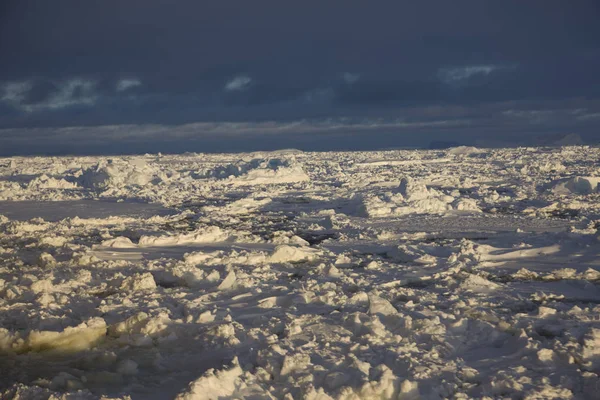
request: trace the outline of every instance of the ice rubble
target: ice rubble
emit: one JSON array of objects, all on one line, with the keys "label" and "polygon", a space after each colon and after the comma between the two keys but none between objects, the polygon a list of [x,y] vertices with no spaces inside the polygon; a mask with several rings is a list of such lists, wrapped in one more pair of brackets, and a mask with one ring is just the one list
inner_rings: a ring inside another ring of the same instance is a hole
[{"label": "ice rubble", "polygon": [[206,172],[203,176],[215,178],[221,180],[225,180],[229,183],[237,185],[272,184],[277,183],[288,183],[303,182],[309,180],[309,178],[300,165],[292,159],[269,158],[267,159],[256,158],[246,162],[244,161],[218,166]]},{"label": "ice rubble", "polygon": [[80,179],[82,187],[98,190],[103,190],[125,186],[144,186],[151,182],[154,177],[154,172],[143,160],[125,161],[108,159],[98,163],[94,166],[87,169],[81,175]]},{"label": "ice rubble", "polygon": [[398,189],[394,192],[390,192],[383,195],[379,194],[371,194],[357,197],[358,202],[355,213],[362,216],[371,217],[400,216],[411,214],[426,214],[445,213],[452,210],[463,211],[479,212],[480,210],[475,199],[467,198],[456,198],[451,195],[432,188],[428,188],[425,184],[409,177],[402,178]]},{"label": "ice rubble", "polygon": [[[0,263],[0,398],[172,398],[189,399],[230,398],[283,399],[552,398],[595,399],[600,381],[600,331],[597,316],[600,311],[597,179],[600,151],[586,146],[559,149],[468,149],[350,153],[280,153],[119,157],[106,158],[80,157],[0,160],[0,198],[7,200],[0,209]],[[104,215],[71,205],[60,214],[46,200],[98,199],[103,205],[156,203],[171,209],[172,213],[136,214],[133,206]],[[12,200],[29,201],[32,209],[46,207],[56,218],[42,214],[14,217],[10,209],[23,204]]]}]

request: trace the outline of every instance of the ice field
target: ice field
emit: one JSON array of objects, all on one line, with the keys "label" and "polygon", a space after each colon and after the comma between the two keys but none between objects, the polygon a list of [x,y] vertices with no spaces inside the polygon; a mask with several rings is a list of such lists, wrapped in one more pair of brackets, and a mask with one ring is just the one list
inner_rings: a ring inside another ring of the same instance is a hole
[{"label": "ice field", "polygon": [[555,148],[478,149],[465,146],[446,150],[306,153],[294,150],[245,154],[200,154],[105,157],[20,157],[0,159],[0,398],[13,399],[446,399],[599,399],[600,393],[600,149],[585,145]]}]

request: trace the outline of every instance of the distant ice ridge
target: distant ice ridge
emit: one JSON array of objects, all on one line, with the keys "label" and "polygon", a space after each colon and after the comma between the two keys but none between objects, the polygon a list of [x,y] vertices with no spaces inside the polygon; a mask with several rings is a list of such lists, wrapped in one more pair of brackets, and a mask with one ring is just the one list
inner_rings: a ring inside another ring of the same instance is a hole
[{"label": "distant ice ridge", "polygon": [[553,142],[553,145],[558,146],[577,146],[582,145],[585,143],[584,142],[580,135],[572,133],[568,134],[561,138],[557,139]]},{"label": "distant ice ridge", "polygon": [[482,153],[484,151],[477,149],[479,148],[468,146],[460,146],[448,149],[447,154],[452,155],[466,155]]}]

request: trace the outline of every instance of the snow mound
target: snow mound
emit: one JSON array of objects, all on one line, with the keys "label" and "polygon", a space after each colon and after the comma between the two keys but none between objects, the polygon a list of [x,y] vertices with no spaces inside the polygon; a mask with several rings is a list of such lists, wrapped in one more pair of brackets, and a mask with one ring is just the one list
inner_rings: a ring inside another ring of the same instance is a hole
[{"label": "snow mound", "polygon": [[140,160],[121,160],[117,161],[109,160],[100,162],[94,166],[85,170],[81,176],[81,183],[83,187],[96,190],[106,190],[112,188],[116,188],[134,186],[144,186],[150,183],[155,177],[154,171],[148,166]]},{"label": "snow mound", "polygon": [[211,226],[204,229],[200,229],[190,233],[182,234],[158,236],[142,236],[139,241],[139,247],[172,246],[199,243],[212,243],[226,241],[230,239],[231,235],[227,232],[216,226]]},{"label": "snow mound", "polygon": [[294,159],[282,159],[278,158],[264,159],[257,158],[247,162],[241,161],[241,162],[220,166],[208,171],[204,176],[208,178],[215,178],[219,180],[225,180],[229,183],[239,185],[269,184],[305,182],[310,179],[300,165]]},{"label": "snow mound", "polygon": [[130,248],[135,248],[136,246],[129,238],[120,236],[115,238],[106,240],[100,244],[104,247],[119,249]]},{"label": "snow mound", "polygon": [[31,180],[28,185],[28,189],[32,190],[39,189],[76,189],[78,184],[71,182],[64,179],[59,179],[43,174]]},{"label": "snow mound", "polygon": [[233,367],[228,370],[216,370],[212,369],[206,372],[202,377],[191,383],[187,392],[180,395],[175,399],[182,400],[205,400],[229,397],[233,395],[239,387],[243,384],[240,378],[243,372],[236,360]]},{"label": "snow mound", "polygon": [[580,194],[584,195],[599,192],[600,177],[591,177],[574,177],[567,180],[566,181],[562,180],[555,184],[552,190],[555,194]]},{"label": "snow mound", "polygon": [[304,247],[294,247],[287,245],[281,245],[276,248],[273,254],[269,257],[269,261],[274,262],[272,263],[297,262],[310,261],[314,259],[318,256],[320,252],[315,249]]},{"label": "snow mound", "polygon": [[152,274],[148,272],[141,274],[136,274],[128,277],[124,279],[120,286],[121,290],[129,292],[133,292],[147,290],[153,290],[157,287],[154,279]]},{"label": "snow mound", "polygon": [[246,374],[240,366],[237,357],[234,359],[230,368],[217,370],[211,369],[206,372],[198,379],[190,383],[188,388],[182,393],[177,396],[175,400],[190,400],[237,399],[245,398],[260,399],[269,399],[273,397],[258,384],[254,376],[246,372]]},{"label": "snow mound", "polygon": [[479,212],[480,209],[474,199],[466,198],[456,198],[433,188],[429,188],[421,182],[408,178],[403,178],[396,193],[389,193],[382,195],[368,195],[356,196],[349,207],[349,211],[360,216],[371,217],[400,216],[414,214],[443,214],[452,211],[472,211]]}]

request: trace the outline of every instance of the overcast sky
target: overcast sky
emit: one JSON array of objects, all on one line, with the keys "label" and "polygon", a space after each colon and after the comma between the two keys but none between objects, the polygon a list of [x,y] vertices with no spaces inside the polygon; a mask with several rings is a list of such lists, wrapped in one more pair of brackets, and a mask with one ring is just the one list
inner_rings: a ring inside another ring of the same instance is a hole
[{"label": "overcast sky", "polygon": [[576,133],[589,141],[600,141],[600,2],[596,0],[408,1],[284,1],[60,0],[54,1],[2,0],[0,6],[0,154],[117,151],[201,151],[252,150],[282,147],[316,149],[426,146],[430,141],[467,142],[500,142],[512,138]]}]

